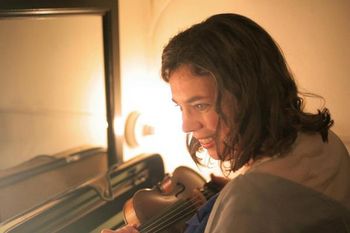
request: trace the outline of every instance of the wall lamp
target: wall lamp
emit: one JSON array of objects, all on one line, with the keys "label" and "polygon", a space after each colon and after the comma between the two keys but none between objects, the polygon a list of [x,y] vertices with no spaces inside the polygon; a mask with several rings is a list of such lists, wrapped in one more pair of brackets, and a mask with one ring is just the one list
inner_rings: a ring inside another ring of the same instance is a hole
[{"label": "wall lamp", "polygon": [[150,124],[140,112],[134,111],[128,115],[128,116],[125,123],[125,130],[124,134],[125,136],[125,140],[128,146],[132,147],[130,148],[135,148],[143,144],[147,138],[148,137],[154,135],[155,131],[154,126]]}]

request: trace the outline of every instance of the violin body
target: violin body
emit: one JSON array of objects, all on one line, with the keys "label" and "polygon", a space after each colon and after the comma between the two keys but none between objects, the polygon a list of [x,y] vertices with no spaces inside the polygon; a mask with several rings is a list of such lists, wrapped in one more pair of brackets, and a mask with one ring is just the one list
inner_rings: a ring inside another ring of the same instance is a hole
[{"label": "violin body", "polygon": [[175,169],[172,176],[166,176],[161,183],[151,189],[145,189],[137,191],[133,197],[133,198],[127,201],[124,207],[124,218],[126,223],[131,224],[136,224],[139,228],[139,232],[158,232],[169,233],[182,232],[185,226],[185,221],[192,217],[194,212],[206,201],[206,197],[199,191],[206,183],[205,179],[196,172],[189,168],[181,166]]}]

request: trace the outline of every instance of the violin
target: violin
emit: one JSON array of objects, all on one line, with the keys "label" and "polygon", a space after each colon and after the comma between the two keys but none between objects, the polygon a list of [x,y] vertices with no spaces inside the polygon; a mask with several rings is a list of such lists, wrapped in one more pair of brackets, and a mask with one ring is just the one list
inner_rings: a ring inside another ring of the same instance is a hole
[{"label": "violin", "polygon": [[212,182],[206,183],[205,179],[193,170],[187,167],[183,166],[176,168],[172,175],[167,174],[161,182],[151,189],[143,189],[136,192],[133,197],[126,202],[124,206],[124,219],[127,224],[136,225],[140,233],[174,233],[183,232],[185,227],[185,222],[191,218],[201,205],[202,205],[212,196],[219,192],[222,187]]}]

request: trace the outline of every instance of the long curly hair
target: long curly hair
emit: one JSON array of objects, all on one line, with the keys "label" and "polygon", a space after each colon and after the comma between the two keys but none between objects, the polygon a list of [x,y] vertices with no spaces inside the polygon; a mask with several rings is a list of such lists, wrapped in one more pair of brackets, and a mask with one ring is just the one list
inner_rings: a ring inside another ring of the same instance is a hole
[{"label": "long curly hair", "polygon": [[[283,55],[277,44],[269,34],[260,26],[249,18],[235,14],[218,14],[181,32],[171,39],[163,51],[161,73],[163,79],[168,82],[172,72],[182,65],[189,65],[194,73],[198,75],[209,74],[216,81],[216,111],[219,116],[218,132],[222,123],[231,129],[225,140],[223,151],[219,156],[221,161],[230,161],[229,171],[236,171],[252,159],[256,159],[262,156],[278,156],[289,150],[296,139],[298,132],[319,132],[323,140],[327,142],[328,130],[332,125],[333,121],[327,108],[322,108],[316,113],[308,113],[303,110],[304,106],[302,95],[298,92],[296,84],[289,70]],[[187,146],[192,157],[196,163],[201,163],[196,154],[201,147],[199,142],[194,138],[188,137]],[[222,101],[226,99],[224,104],[233,114],[224,114]],[[232,101],[227,101],[225,92],[230,94]]]}]

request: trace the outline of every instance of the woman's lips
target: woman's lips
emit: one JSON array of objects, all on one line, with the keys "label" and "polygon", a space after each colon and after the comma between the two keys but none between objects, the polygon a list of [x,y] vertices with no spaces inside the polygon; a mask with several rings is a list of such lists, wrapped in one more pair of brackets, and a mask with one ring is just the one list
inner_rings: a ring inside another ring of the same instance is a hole
[{"label": "woman's lips", "polygon": [[203,148],[207,149],[211,147],[215,146],[215,141],[213,137],[206,137],[208,138],[197,139]]}]

